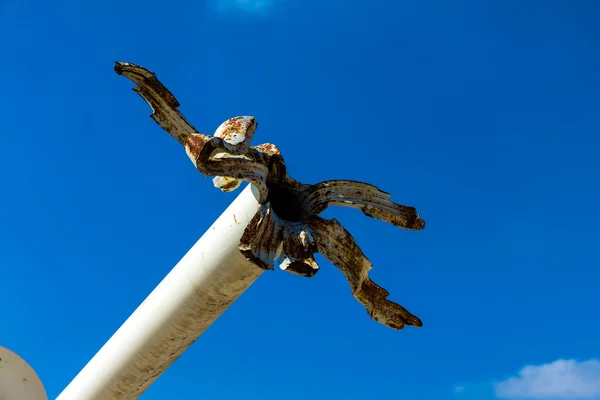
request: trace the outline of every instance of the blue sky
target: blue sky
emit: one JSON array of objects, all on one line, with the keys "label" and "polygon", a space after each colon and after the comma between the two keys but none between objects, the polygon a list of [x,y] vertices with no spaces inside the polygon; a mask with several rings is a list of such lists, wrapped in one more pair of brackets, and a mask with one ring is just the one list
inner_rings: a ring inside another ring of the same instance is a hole
[{"label": "blue sky", "polygon": [[22,354],[38,372],[54,399],[237,194],[223,194],[193,168],[180,146],[150,119],[148,106],[131,90],[132,84],[112,71],[114,60],[134,62],[153,70],[177,97],[186,116],[200,130],[210,134],[225,118],[252,114],[260,124],[253,143],[273,142],[280,147],[293,177],[308,183],[340,178],[368,181],[393,194],[394,201],[417,207],[428,225],[423,232],[405,232],[346,209],[327,210],[348,228],[374,265],[372,276],[397,301],[424,320],[424,328],[394,331],[372,321],[351,295],[340,271],[320,258],[322,270],[311,280],[278,271],[266,273],[152,386],[142,399],[306,399],[406,398],[411,399],[600,399],[599,234],[600,31],[597,24],[600,5],[593,1],[478,1],[450,2],[220,0],[170,3],[4,1],[0,4],[2,133],[0,137],[0,286],[2,290],[0,344]]}]

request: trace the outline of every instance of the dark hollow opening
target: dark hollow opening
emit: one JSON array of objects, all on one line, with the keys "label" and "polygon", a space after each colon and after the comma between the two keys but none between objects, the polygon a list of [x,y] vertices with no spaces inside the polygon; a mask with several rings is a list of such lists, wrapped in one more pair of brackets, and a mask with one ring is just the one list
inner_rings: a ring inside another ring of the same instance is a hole
[{"label": "dark hollow opening", "polygon": [[278,217],[291,222],[298,222],[303,218],[304,214],[299,202],[298,197],[292,190],[279,186],[269,186],[269,192],[267,200],[269,201],[273,210]]}]

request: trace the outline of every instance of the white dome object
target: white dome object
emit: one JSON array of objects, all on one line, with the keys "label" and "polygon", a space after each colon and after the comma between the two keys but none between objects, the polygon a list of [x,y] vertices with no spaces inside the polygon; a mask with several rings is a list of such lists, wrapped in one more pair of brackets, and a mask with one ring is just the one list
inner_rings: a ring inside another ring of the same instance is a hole
[{"label": "white dome object", "polygon": [[48,400],[48,396],[40,379],[31,366],[17,354],[4,347],[0,346],[0,400]]}]

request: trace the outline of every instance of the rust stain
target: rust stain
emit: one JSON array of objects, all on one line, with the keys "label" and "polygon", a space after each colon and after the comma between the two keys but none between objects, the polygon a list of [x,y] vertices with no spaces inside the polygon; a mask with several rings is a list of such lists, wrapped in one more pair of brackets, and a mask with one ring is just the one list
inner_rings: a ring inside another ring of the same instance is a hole
[{"label": "rust stain", "polygon": [[239,133],[244,127],[242,123],[242,117],[236,117],[229,119],[226,123],[224,131],[224,135],[222,137],[225,141],[230,141],[234,140]]},{"label": "rust stain", "polygon": [[184,146],[187,154],[190,159],[196,165],[201,152],[208,141],[208,139],[204,135],[194,134],[190,134],[185,139]]}]

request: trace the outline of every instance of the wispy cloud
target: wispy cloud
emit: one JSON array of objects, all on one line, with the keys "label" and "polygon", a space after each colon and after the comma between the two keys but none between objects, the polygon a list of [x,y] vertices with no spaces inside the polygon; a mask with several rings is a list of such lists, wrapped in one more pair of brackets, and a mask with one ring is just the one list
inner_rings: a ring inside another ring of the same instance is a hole
[{"label": "wispy cloud", "polygon": [[271,7],[276,0],[213,0],[215,10],[223,12],[234,12],[234,11],[257,14],[265,14]]},{"label": "wispy cloud", "polygon": [[453,386],[453,398],[460,400],[495,400],[496,398],[493,392],[493,387],[491,382],[472,382],[466,383],[458,385]]},{"label": "wispy cloud", "polygon": [[594,359],[581,362],[574,360],[565,360],[561,359],[548,364],[526,366],[519,371],[518,375],[494,384],[495,393],[498,398],[504,399],[581,400],[600,399],[600,361]]},{"label": "wispy cloud", "polygon": [[461,393],[465,391],[465,386],[459,385],[458,385],[454,387],[454,393]]},{"label": "wispy cloud", "polygon": [[481,400],[490,399],[513,400],[600,400],[600,362],[597,358],[579,362],[575,360],[568,360],[560,359],[551,363],[539,365],[530,365],[523,368],[514,376],[502,381],[473,382],[460,384],[453,387],[454,397],[461,400]]}]

